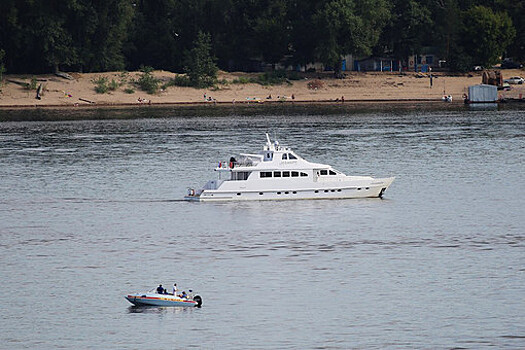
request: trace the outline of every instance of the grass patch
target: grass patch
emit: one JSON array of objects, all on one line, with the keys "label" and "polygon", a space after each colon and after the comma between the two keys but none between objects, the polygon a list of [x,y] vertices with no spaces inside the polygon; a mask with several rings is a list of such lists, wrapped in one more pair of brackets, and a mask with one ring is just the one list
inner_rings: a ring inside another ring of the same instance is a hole
[{"label": "grass patch", "polygon": [[107,77],[100,76],[90,81],[94,84],[95,84],[95,92],[99,94],[103,94],[109,92],[108,79]]}]

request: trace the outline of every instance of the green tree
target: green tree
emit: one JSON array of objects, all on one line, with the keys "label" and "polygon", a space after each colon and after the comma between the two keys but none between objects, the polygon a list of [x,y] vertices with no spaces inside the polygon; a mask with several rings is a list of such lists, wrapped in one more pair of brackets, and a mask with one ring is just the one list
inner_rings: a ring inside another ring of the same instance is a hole
[{"label": "green tree", "polygon": [[511,18],[516,31],[516,36],[507,49],[507,56],[512,57],[520,61],[525,63],[525,1],[505,0],[500,0],[496,2],[500,7],[505,9]]},{"label": "green tree", "polygon": [[181,16],[192,10],[179,8],[183,1],[169,0],[143,0],[137,2],[137,12],[132,27],[130,39],[126,46],[125,51],[129,61],[129,67],[133,70],[142,65],[151,66],[161,69],[176,71],[182,71],[182,40],[186,38],[187,33],[182,33],[182,25]]},{"label": "green tree", "polygon": [[474,6],[463,14],[463,29],[462,34],[463,36],[461,41],[466,52],[469,52],[473,59],[475,64],[480,64],[486,66],[490,66],[499,62],[500,58],[514,38],[516,33],[511,20],[506,12],[501,12],[495,13],[492,9],[482,6]]},{"label": "green tree", "polygon": [[4,60],[5,56],[5,51],[2,49],[0,49],[0,87],[3,83],[3,75],[6,71]]},{"label": "green tree", "polygon": [[211,48],[211,36],[207,33],[199,32],[194,46],[191,50],[187,52],[185,61],[186,63],[185,69],[193,86],[201,88],[209,87],[215,85],[217,82],[217,75],[218,69],[215,63],[216,58],[212,55]]},{"label": "green tree", "polygon": [[383,0],[332,0],[327,2],[316,14],[314,18],[317,28],[317,57],[324,63],[329,66],[333,67],[336,75],[340,74],[341,68],[341,60],[344,55],[349,54],[368,55],[372,53],[372,49],[377,43],[381,32],[389,17],[389,12],[388,3]]},{"label": "green tree", "polygon": [[70,32],[74,34],[74,41],[78,48],[81,66],[82,70],[89,71],[97,71],[120,70],[125,68],[126,62],[123,51],[135,13],[132,2],[125,0],[107,0],[103,1],[81,0],[77,0],[74,8],[74,12],[69,18],[68,27]]},{"label": "green tree", "polygon": [[256,38],[255,42],[257,50],[262,56],[265,61],[272,64],[275,70],[275,63],[278,63],[289,52],[288,47],[290,38],[289,31],[289,27],[287,21],[287,9],[285,0],[276,0],[268,1],[265,7],[259,11],[257,16],[254,21],[254,30]]},{"label": "green tree", "polygon": [[386,47],[391,50],[398,59],[405,59],[410,55],[418,53],[423,46],[429,46],[432,41],[431,34],[433,23],[430,10],[423,4],[414,0],[392,0],[392,6],[391,18],[388,25],[383,29],[381,43]]}]

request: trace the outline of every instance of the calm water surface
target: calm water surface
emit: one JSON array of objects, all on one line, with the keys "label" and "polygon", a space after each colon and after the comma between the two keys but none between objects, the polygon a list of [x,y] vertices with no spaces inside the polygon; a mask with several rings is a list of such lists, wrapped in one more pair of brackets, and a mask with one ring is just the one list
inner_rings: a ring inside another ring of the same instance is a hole
[{"label": "calm water surface", "polygon": [[[380,349],[525,348],[525,179],[525,111],[477,111],[375,112],[341,115],[190,117],[171,118],[167,109],[166,118],[152,119],[46,122],[0,122],[0,285],[3,291],[0,319],[0,348],[157,349],[175,348],[232,349]],[[255,152],[263,146],[266,130],[307,159],[329,164],[348,174],[397,177],[384,199],[338,200],[207,204],[180,202],[188,186],[198,187],[214,176],[212,167],[236,152]],[[132,308],[122,295],[173,283],[197,290],[204,300],[202,309]]]}]

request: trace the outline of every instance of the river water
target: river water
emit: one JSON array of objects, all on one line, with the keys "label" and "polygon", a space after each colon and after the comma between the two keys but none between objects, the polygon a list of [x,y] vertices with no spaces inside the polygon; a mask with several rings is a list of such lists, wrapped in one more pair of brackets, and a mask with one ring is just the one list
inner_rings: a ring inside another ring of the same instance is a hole
[{"label": "river water", "polygon": [[[358,113],[278,115],[175,116],[167,109],[156,111],[166,117],[150,119],[0,122],[0,285],[3,291],[0,318],[0,348],[13,349],[110,349],[175,348],[230,349],[438,349],[525,348],[525,177],[525,111],[516,110],[485,111],[439,110],[362,111]],[[397,177],[383,199],[223,203],[188,203],[181,200],[189,186],[198,187],[214,176],[212,168],[235,153],[257,151],[264,145],[266,131],[310,161],[327,163],[348,174]],[[184,289],[195,289],[205,300],[201,309],[132,308],[123,295],[175,282]]]}]

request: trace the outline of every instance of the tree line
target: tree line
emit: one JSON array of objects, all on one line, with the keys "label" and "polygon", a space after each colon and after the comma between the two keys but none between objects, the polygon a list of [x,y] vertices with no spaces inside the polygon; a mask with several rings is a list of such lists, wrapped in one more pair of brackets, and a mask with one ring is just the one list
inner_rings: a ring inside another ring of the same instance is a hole
[{"label": "tree line", "polygon": [[89,72],[120,70],[134,70],[143,65],[176,72],[188,71],[188,53],[196,49],[196,42],[205,40],[212,54],[206,60],[212,59],[219,68],[227,70],[250,70],[252,60],[262,60],[270,65],[285,62],[294,66],[320,62],[337,70],[344,55],[351,54],[361,57],[370,55],[389,56],[405,61],[409,55],[420,53],[423,47],[433,47],[438,55],[448,62],[451,69],[459,71],[466,70],[473,65],[489,66],[498,62],[503,57],[511,57],[518,61],[525,61],[525,1],[519,0],[207,0],[1,0],[0,5],[0,62],[10,73],[41,73],[62,70]]}]

